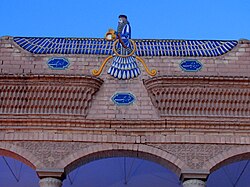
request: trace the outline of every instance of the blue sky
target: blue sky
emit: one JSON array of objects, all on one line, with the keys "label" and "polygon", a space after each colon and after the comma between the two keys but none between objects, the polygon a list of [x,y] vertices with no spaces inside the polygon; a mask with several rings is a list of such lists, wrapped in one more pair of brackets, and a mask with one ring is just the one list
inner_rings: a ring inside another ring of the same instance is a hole
[{"label": "blue sky", "polygon": [[[115,0],[32,0],[0,0],[0,36],[27,36],[50,37],[84,37],[103,38],[106,32],[110,28],[117,28],[118,14],[126,14],[132,26],[132,38],[143,39],[233,39],[237,40],[243,38],[250,39],[250,0]],[[235,183],[241,171],[238,166],[227,169],[233,174],[228,174],[222,169],[218,171],[222,174],[215,173],[215,178],[210,180],[210,184],[218,183],[218,181],[226,182],[219,187],[229,187],[231,179]],[[1,168],[0,171],[2,178],[10,177],[15,182],[13,177],[1,158],[0,163]],[[239,183],[241,182],[250,183],[246,179],[250,171],[250,166]],[[101,170],[99,164],[95,168],[92,162],[93,169]],[[38,179],[34,179],[34,183],[38,185]],[[26,178],[30,178],[29,171]],[[33,176],[36,176],[33,169]],[[236,170],[236,175],[232,172]],[[224,180],[220,180],[223,175]],[[64,182],[69,184],[69,181]],[[98,180],[93,179],[94,182]],[[246,165],[242,164],[242,167]],[[72,176],[75,176],[73,172]]]},{"label": "blue sky", "polygon": [[115,0],[44,0],[40,1],[36,0],[1,0],[0,7],[0,13],[1,23],[0,36],[10,35],[11,36],[28,36],[51,37],[85,37],[102,38],[108,29],[112,28],[116,29],[119,14],[126,14],[132,26],[132,38],[151,39],[239,39],[243,38],[250,39],[250,0]]}]

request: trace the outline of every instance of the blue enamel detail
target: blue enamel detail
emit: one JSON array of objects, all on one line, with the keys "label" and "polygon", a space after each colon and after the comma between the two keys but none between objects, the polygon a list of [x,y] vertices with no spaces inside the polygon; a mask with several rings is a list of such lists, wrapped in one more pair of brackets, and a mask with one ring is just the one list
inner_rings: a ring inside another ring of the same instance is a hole
[{"label": "blue enamel detail", "polygon": [[180,66],[182,70],[189,72],[195,72],[199,71],[202,67],[202,63],[201,63],[197,60],[185,60],[181,62]]},{"label": "blue enamel detail", "polygon": [[53,69],[58,70],[62,70],[66,69],[69,65],[70,64],[68,60],[66,58],[60,57],[55,57],[50,59],[49,59],[47,63],[50,68]]},{"label": "blue enamel detail", "polygon": [[[135,53],[136,56],[168,56],[191,57],[211,57],[223,55],[233,49],[238,43],[238,41],[232,40],[143,40],[135,39],[137,50]],[[105,55],[113,55],[113,41],[107,41],[101,38],[47,38],[25,37],[14,37],[14,42],[16,42],[19,46],[28,51],[35,54],[82,54]]]},{"label": "blue enamel detail", "polygon": [[134,101],[135,103],[135,96],[131,93],[116,93],[116,94],[111,97],[113,98],[111,98],[113,102],[117,105],[129,105],[133,103]]},{"label": "blue enamel detail", "polygon": [[113,59],[113,61],[108,71],[108,75],[109,74],[115,78],[120,79],[126,80],[137,77],[141,74],[141,72],[136,62],[136,58],[133,56],[127,57],[123,57],[115,56]]}]

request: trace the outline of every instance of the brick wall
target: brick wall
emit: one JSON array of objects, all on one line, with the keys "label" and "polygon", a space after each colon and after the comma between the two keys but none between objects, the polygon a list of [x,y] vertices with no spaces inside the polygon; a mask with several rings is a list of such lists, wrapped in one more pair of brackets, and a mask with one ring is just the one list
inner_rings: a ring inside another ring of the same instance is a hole
[{"label": "brick wall", "polygon": [[[243,155],[249,158],[250,138],[249,110],[243,112],[244,116],[240,115],[236,116],[205,116],[198,116],[194,114],[188,116],[178,113],[169,117],[167,112],[162,116],[158,109],[154,106],[144,80],[152,79],[147,74],[141,64],[139,64],[142,74],[137,78],[130,80],[117,80],[107,74],[109,62],[99,77],[104,82],[96,80],[102,86],[94,95],[87,116],[60,113],[38,114],[32,115],[28,113],[0,113],[0,154],[16,158],[37,169],[39,174],[39,169],[58,168],[63,171],[68,167],[74,168],[81,164],[97,159],[121,155],[121,150],[126,156],[129,151],[141,158],[149,159],[169,167],[179,175],[185,170],[189,171],[202,172],[221,166],[222,161],[226,163],[235,161]],[[232,83],[236,89],[243,89],[242,94],[229,95],[232,101],[229,106],[239,106],[243,103],[236,102],[237,97],[249,98],[250,58],[250,41],[242,40],[233,50],[221,56],[215,57],[192,58],[176,57],[143,57],[149,68],[157,70],[157,84],[161,85],[161,77],[177,77],[178,84],[183,84],[182,78],[202,87],[213,84],[213,90],[225,80],[228,89]],[[0,42],[0,76],[3,84],[3,77],[21,77],[27,87],[35,80],[41,85],[51,86],[50,81],[59,79],[64,76],[71,80],[75,77],[74,83],[77,91],[79,80],[87,81],[83,76],[92,76],[91,71],[100,67],[106,56],[100,55],[38,55],[27,52],[14,43],[12,37],[1,37]],[[110,98],[117,92],[132,92],[137,99],[132,105],[124,106],[116,106]],[[47,62],[51,57],[66,57],[70,62],[70,66],[64,70],[53,70],[48,67]],[[197,72],[184,72],[179,65],[185,59],[197,59],[203,64],[203,68]],[[171,89],[177,86],[168,79]],[[182,92],[181,99],[185,100],[187,92]],[[75,99],[68,91],[67,97]],[[60,90],[60,83],[54,91]],[[207,93],[217,92],[209,89]],[[178,98],[181,94],[173,92]],[[244,107],[250,103],[243,102]],[[35,91],[37,85],[32,85]],[[37,75],[43,77],[38,80]],[[55,95],[47,100],[54,99]],[[0,106],[4,105],[0,100]],[[60,105],[64,110],[64,104]],[[18,101],[23,102],[21,97]],[[212,102],[217,99],[213,97]],[[192,81],[196,77],[196,82]]]},{"label": "brick wall", "polygon": [[[150,78],[144,70],[143,66],[139,63],[140,68],[142,71],[142,75],[135,79],[123,81],[124,80],[117,80],[108,75],[107,71],[110,64],[109,62],[100,76],[100,78],[105,81],[101,88],[94,97],[91,109],[87,117],[89,119],[155,119],[159,118],[159,113],[152,104],[151,100],[143,84],[142,80],[146,80]],[[99,68],[106,56],[100,55],[74,55],[70,54],[60,55],[53,54],[45,55],[39,55],[30,53],[22,49],[14,42],[12,37],[2,37],[0,41],[0,67],[2,75],[8,74],[19,75],[81,75],[91,75],[91,70]],[[221,56],[215,57],[199,57],[195,58],[173,57],[145,57],[143,58],[150,69],[157,69],[157,76],[202,76],[206,77],[211,76],[249,77],[250,71],[250,42],[246,40],[242,40],[233,50]],[[111,101],[111,97],[117,92],[132,92],[136,97],[136,101],[133,105],[125,106],[117,106]],[[48,67],[47,62],[51,57],[58,57],[56,56],[66,57],[70,62],[70,66],[64,70],[53,70]],[[203,68],[197,72],[184,72],[179,65],[184,59],[194,59],[198,60],[203,64]]]}]

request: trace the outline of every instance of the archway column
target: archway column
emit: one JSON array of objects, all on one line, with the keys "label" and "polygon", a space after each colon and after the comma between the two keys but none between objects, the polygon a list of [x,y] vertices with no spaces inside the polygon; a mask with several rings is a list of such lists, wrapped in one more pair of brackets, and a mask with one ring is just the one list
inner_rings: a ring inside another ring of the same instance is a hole
[{"label": "archway column", "polygon": [[189,169],[187,170],[183,170],[181,175],[181,179],[183,186],[184,187],[206,187],[206,180],[209,174],[209,171],[201,170],[195,170]]},{"label": "archway column", "polygon": [[183,182],[183,187],[205,187],[206,185],[207,184],[203,181],[199,179],[190,179]]},{"label": "archway column", "polygon": [[39,168],[36,170],[38,175],[40,178],[40,179],[39,183],[40,187],[60,187],[62,186],[62,182],[64,178],[64,170],[59,168],[50,169],[45,168],[41,169]]},{"label": "archway column", "polygon": [[46,178],[44,178],[39,181],[40,187],[61,187],[62,185],[62,181],[56,178],[48,177]]}]

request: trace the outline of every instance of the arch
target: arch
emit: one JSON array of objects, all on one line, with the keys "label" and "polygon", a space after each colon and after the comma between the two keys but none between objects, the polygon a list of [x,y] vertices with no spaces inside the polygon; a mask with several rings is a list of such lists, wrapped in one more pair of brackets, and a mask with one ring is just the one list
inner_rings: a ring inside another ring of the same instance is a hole
[{"label": "arch", "polygon": [[228,164],[242,160],[249,159],[250,159],[250,146],[243,146],[239,147],[231,148],[230,150],[223,152],[220,154],[214,157],[208,161],[207,162],[204,166],[204,167],[202,168],[207,169],[211,172],[212,172]]},{"label": "arch", "polygon": [[152,161],[161,165],[169,169],[178,176],[182,175],[181,174],[181,169],[187,167],[185,163],[173,155],[162,150],[154,147],[142,144],[100,144],[96,145],[93,145],[74,153],[73,153],[58,163],[58,168],[65,168],[65,174],[67,174],[76,168],[80,166],[95,160],[104,159],[102,158],[119,157],[125,156],[132,157],[136,157],[147,160]]},{"label": "arch", "polygon": [[38,158],[35,157],[32,153],[27,150],[23,148],[10,143],[4,142],[0,142],[0,155],[3,156],[7,156],[15,159],[20,161],[35,170],[38,166],[40,167],[44,167],[44,165],[40,162]]}]

